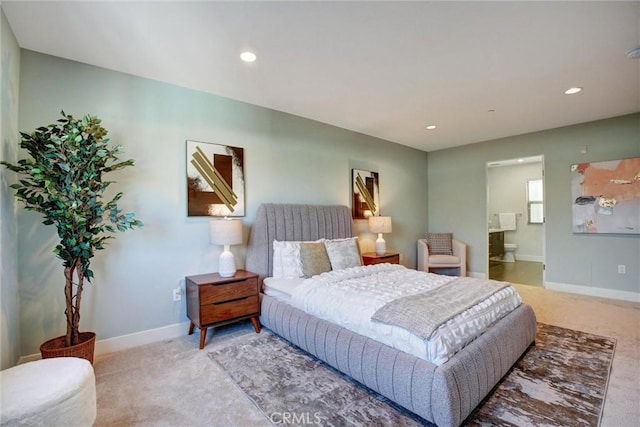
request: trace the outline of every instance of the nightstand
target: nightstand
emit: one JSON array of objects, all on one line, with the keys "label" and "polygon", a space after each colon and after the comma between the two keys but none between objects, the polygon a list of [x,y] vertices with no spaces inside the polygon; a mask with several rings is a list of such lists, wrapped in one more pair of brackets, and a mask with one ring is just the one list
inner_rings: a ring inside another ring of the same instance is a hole
[{"label": "nightstand", "polygon": [[386,252],[380,256],[374,252],[369,252],[371,253],[366,253],[362,254],[363,264],[366,265],[371,265],[384,263],[399,264],[400,262],[400,258],[398,253],[394,253]]},{"label": "nightstand", "polygon": [[217,273],[197,275],[186,277],[186,291],[187,315],[190,320],[189,335],[193,334],[195,325],[201,330],[200,341],[200,349],[204,348],[207,328],[231,323],[245,319],[250,318],[256,333],[260,333],[260,326],[258,320],[260,313],[260,307],[258,281],[258,275],[244,270],[238,270],[233,277],[222,277]]}]

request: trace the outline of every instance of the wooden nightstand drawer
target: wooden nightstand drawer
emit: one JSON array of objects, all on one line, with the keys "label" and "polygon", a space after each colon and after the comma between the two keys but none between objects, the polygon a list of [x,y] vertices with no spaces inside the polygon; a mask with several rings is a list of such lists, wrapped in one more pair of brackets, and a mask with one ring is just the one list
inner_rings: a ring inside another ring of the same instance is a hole
[{"label": "wooden nightstand drawer", "polygon": [[254,295],[245,297],[238,299],[229,301],[219,302],[202,306],[201,317],[202,315],[201,322],[204,324],[208,324],[221,321],[225,321],[239,317],[258,313],[259,309],[259,299],[254,291]]},{"label": "wooden nightstand drawer", "polygon": [[363,265],[371,265],[384,263],[399,264],[400,260],[399,259],[399,253],[387,253],[380,255],[373,253],[362,253]]},{"label": "wooden nightstand drawer", "polygon": [[257,279],[248,279],[241,281],[232,283],[217,285],[213,284],[200,287],[200,303],[204,305],[232,300],[257,294]]}]

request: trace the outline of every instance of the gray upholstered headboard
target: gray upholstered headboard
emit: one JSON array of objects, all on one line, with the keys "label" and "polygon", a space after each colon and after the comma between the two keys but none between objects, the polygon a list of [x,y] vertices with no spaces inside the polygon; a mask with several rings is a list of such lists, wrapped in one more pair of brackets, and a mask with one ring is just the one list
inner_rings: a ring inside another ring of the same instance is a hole
[{"label": "gray upholstered headboard", "polygon": [[347,206],[330,205],[274,204],[262,204],[258,209],[254,223],[250,231],[246,257],[246,269],[260,275],[260,279],[272,276],[273,241],[308,241],[323,238],[331,239],[352,237],[354,232],[351,210]]}]

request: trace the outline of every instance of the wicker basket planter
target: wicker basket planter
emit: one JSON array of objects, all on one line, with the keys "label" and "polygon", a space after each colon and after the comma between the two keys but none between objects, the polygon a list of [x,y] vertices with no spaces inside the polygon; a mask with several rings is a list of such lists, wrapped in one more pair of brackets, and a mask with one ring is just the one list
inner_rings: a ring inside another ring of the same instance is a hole
[{"label": "wicker basket planter", "polygon": [[86,359],[92,364],[93,363],[96,335],[94,332],[79,332],[80,339],[80,343],[69,347],[65,347],[65,336],[57,337],[47,341],[40,346],[40,350],[42,358],[65,357],[76,357]]}]

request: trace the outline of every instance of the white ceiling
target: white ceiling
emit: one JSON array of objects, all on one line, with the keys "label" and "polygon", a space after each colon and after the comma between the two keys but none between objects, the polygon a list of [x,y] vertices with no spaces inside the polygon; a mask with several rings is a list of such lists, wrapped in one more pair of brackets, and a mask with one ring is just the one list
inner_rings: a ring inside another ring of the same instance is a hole
[{"label": "white ceiling", "polygon": [[[625,53],[640,44],[640,1],[617,2],[279,2],[56,2],[2,1],[2,7],[21,47],[28,49],[207,92],[294,114],[428,151],[606,118],[640,111],[640,60],[627,58]],[[249,65],[239,60],[239,52],[249,49],[255,52],[259,60]],[[562,92],[572,86],[585,87],[581,93],[569,97]],[[437,124],[436,130],[425,130],[427,124]]]}]

